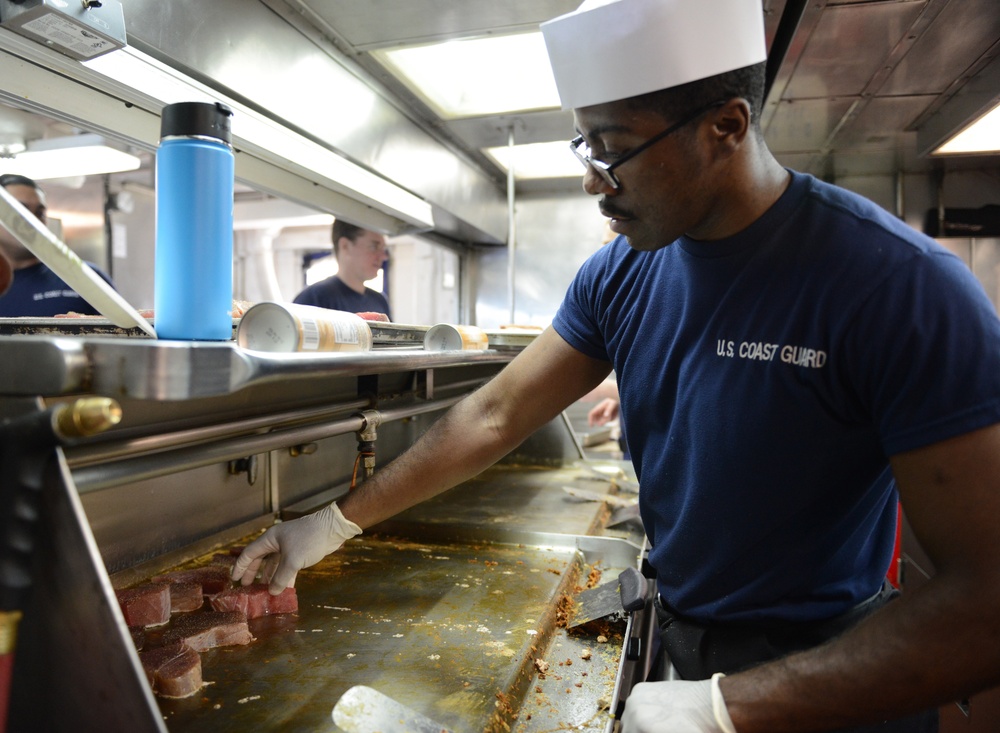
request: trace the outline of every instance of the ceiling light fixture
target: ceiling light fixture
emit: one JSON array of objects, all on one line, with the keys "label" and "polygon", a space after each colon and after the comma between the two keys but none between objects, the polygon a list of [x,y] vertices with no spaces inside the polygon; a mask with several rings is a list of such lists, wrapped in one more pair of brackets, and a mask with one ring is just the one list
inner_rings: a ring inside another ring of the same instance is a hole
[{"label": "ceiling light fixture", "polygon": [[[519,180],[533,179],[582,177],[584,170],[577,159],[570,152],[568,142],[560,140],[556,142],[534,143],[517,145],[513,147],[515,177]],[[511,150],[508,146],[486,148],[484,152],[491,157],[506,171],[509,167]]]},{"label": "ceiling light fixture", "polygon": [[82,134],[68,137],[44,139],[29,142],[25,151],[11,156],[0,157],[0,173],[15,173],[37,180],[68,178],[134,170],[140,167],[141,161],[138,157],[112,146],[98,134]]},{"label": "ceiling light fixture", "polygon": [[473,39],[455,40],[442,43],[372,52],[374,56],[404,79],[413,91],[442,116],[449,119],[543,109],[558,108],[560,103],[541,32]]},{"label": "ceiling light fixture", "polygon": [[954,94],[945,101],[917,130],[917,154],[934,156],[953,155],[1000,154],[1000,59],[998,55],[974,75]]},{"label": "ceiling light fixture", "polygon": [[998,104],[948,140],[934,151],[933,155],[1000,153],[1000,104]]}]

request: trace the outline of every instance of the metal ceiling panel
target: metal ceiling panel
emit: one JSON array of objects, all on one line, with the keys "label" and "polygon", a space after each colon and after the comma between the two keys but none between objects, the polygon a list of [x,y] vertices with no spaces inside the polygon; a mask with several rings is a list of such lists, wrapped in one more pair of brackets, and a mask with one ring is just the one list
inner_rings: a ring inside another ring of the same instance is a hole
[{"label": "metal ceiling panel", "polygon": [[892,97],[872,99],[859,113],[839,130],[833,141],[833,147],[838,150],[847,148],[860,151],[885,150],[894,150],[914,146],[916,132],[906,132],[912,123],[935,98],[931,96],[915,96],[913,97]]},{"label": "metal ceiling panel", "polygon": [[786,153],[816,151],[823,150],[842,119],[855,101],[848,98],[813,99],[790,102],[784,101],[780,103],[765,131],[765,137],[771,150],[776,153]]},{"label": "metal ceiling panel", "polygon": [[934,21],[915,42],[912,50],[905,56],[878,93],[884,95],[938,94],[944,92],[985,54],[997,45],[1000,35],[1000,3],[995,0],[950,0]]},{"label": "metal ceiling panel", "polygon": [[919,15],[922,6],[915,3],[868,3],[859,5],[836,6],[826,9],[809,40],[805,50],[783,95],[784,99],[807,99],[837,96],[860,95],[883,64],[890,52],[906,34]]},{"label": "metal ceiling panel", "polygon": [[573,10],[580,4],[580,0],[471,0],[452,2],[442,0],[364,0],[292,0],[334,30],[340,37],[358,51],[402,45],[424,43],[451,38],[483,34],[499,34],[536,29],[539,23]]}]

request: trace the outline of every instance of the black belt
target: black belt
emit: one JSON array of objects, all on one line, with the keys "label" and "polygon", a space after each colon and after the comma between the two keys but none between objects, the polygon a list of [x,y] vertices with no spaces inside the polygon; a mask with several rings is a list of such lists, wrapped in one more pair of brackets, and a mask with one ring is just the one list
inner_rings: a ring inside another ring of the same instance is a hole
[{"label": "black belt", "polygon": [[[709,679],[715,672],[734,673],[791,653],[814,647],[839,635],[882,606],[899,596],[899,592],[887,580],[880,591],[840,616],[816,622],[771,622],[760,624],[700,624],[669,609],[657,593],[654,602],[660,629],[661,652],[652,669],[651,679],[664,679],[668,660],[684,680]],[[832,732],[837,733],[938,733],[938,710],[933,708],[904,718]],[[670,659],[663,656],[664,649]]]},{"label": "black belt", "polygon": [[734,673],[788,654],[814,647],[842,633],[866,616],[898,596],[900,592],[886,581],[881,590],[870,598],[841,615],[826,620],[752,623],[701,623],[676,612],[664,603],[658,593],[654,601],[659,624],[661,644],[681,678],[689,680],[708,679],[716,672]]}]

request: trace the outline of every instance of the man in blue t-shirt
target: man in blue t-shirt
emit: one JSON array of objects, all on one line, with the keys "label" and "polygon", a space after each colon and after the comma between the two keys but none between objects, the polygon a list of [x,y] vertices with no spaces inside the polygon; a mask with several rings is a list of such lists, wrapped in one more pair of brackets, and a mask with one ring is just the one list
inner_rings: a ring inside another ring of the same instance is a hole
[{"label": "man in blue t-shirt", "polygon": [[[0,296],[0,317],[48,317],[70,313],[86,315],[99,315],[98,311],[71,288],[9,233],[4,227],[0,226],[0,256],[6,257],[13,270],[13,280],[8,290]],[[44,225],[47,211],[45,194],[33,179],[14,174],[0,175],[0,184]],[[110,278],[92,264],[88,263],[97,274],[111,284]]]},{"label": "man in blue t-shirt", "polygon": [[293,299],[296,303],[355,313],[364,312],[384,313],[391,321],[390,305],[384,295],[366,286],[365,282],[375,278],[388,259],[388,254],[384,235],[336,219],[332,228],[333,251],[339,265],[337,274],[306,287]]},{"label": "man in blue t-shirt", "polygon": [[[585,169],[583,183],[620,237],[590,257],[577,275],[552,324],[495,378],[440,418],[411,449],[357,490],[313,515],[275,526],[247,547],[234,566],[234,578],[250,583],[265,557],[276,554],[270,592],[278,593],[306,568],[365,529],[484,470],[615,371],[619,383],[622,423],[640,482],[640,507],[650,546],[664,659],[654,679],[627,690],[621,733],[739,733],[812,731],[926,733],[937,730],[936,707],[1000,682],[1000,319],[967,267],[937,244],[858,195],[781,167],[768,149],[759,124],[765,80],[764,22],[758,0],[677,1],[603,0],[542,26],[564,108],[573,108],[578,136],[570,145]],[[886,582],[899,502],[937,573],[917,590],[899,596]]]}]

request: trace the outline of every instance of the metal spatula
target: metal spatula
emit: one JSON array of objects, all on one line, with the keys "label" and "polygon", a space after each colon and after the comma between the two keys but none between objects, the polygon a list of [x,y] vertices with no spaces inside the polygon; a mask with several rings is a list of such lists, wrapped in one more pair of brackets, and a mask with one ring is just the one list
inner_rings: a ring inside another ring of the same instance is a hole
[{"label": "metal spatula", "polygon": [[344,693],[333,708],[332,715],[334,723],[346,733],[452,733],[447,728],[370,687],[364,686],[354,686]]},{"label": "metal spatula", "polygon": [[619,574],[617,579],[594,588],[580,592],[576,597],[577,606],[567,626],[571,628],[617,613],[635,611],[644,607],[648,588],[647,580],[636,568],[627,568]]},{"label": "metal spatula", "polygon": [[151,337],[156,339],[156,333],[150,323],[137,312],[124,298],[101,278],[69,248],[44,226],[4,188],[0,186],[0,224],[10,232],[17,240],[83,298],[114,324],[123,328],[138,328]]}]

